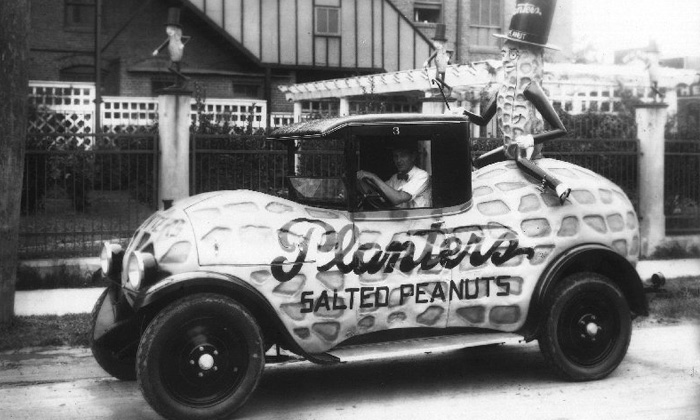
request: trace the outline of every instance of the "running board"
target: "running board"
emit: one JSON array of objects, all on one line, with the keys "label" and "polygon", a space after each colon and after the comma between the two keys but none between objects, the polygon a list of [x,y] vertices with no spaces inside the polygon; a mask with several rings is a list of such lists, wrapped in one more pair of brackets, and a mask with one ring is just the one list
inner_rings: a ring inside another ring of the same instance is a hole
[{"label": "running board", "polygon": [[366,360],[374,360],[412,356],[424,354],[442,353],[470,347],[489,345],[514,344],[524,341],[522,336],[509,333],[496,332],[492,333],[476,333],[403,340],[343,347],[331,350],[327,354],[338,358],[340,362],[350,362]]}]

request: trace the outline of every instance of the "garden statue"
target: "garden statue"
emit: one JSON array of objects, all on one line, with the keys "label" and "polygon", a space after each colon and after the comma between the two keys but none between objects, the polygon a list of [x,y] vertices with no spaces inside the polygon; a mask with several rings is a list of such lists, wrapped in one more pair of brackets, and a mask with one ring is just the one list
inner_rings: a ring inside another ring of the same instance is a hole
[{"label": "garden statue", "polygon": [[[547,187],[554,191],[563,205],[570,192],[570,188],[554,176],[538,166],[535,162],[542,157],[541,151],[543,142],[566,135],[566,129],[541,87],[544,71],[543,48],[558,49],[547,43],[556,4],[556,0],[517,0],[514,15],[507,35],[496,34],[497,37],[505,39],[501,52],[502,56],[504,79],[496,95],[491,98],[482,116],[468,111],[463,111],[469,118],[470,122],[484,126],[496,115],[504,143],[503,147],[486,153],[474,161],[474,166],[479,167],[507,159],[514,159],[521,170],[540,181],[543,189]],[[545,132],[543,118],[553,129]]]},{"label": "garden statue", "polygon": [[181,73],[180,68],[180,63],[182,59],[185,44],[189,41],[190,37],[182,35],[182,28],[179,22],[180,12],[180,8],[168,8],[168,19],[165,25],[168,37],[158,48],[153,51],[152,55],[156,56],[167,46],[170,57],[171,63],[168,70],[176,75],[175,83],[168,88],[175,88],[180,89],[184,87],[185,83],[189,78]]},{"label": "garden statue", "polygon": [[[433,83],[437,84],[443,95],[451,96],[451,87],[445,83],[445,75],[447,67],[450,61],[450,50],[448,50],[446,45],[447,41],[445,34],[446,25],[440,23],[436,25],[435,34],[433,38],[435,49],[429,57],[424,63],[423,68],[427,72],[428,67],[432,61],[435,61],[436,71],[436,75]],[[447,93],[443,92],[445,87],[448,89]]]}]

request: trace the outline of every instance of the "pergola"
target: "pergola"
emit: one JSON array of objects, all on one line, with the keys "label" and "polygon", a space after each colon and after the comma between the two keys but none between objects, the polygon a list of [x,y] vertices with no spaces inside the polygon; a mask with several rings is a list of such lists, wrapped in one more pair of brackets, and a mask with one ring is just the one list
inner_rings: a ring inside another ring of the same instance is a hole
[{"label": "pergola", "polygon": [[[298,121],[302,114],[302,101],[339,100],[339,115],[350,115],[350,100],[368,95],[400,95],[419,99],[422,103],[422,113],[443,113],[446,108],[436,86],[429,83],[435,75],[435,69],[416,69],[280,86],[288,101],[294,102],[294,120]],[[648,74],[642,66],[626,65],[594,65],[563,63],[547,63],[543,85],[549,92],[549,99],[564,104],[571,104],[570,112],[579,113],[591,108],[591,103],[614,102],[619,101],[619,85],[627,87],[643,100],[649,97],[648,88]],[[449,101],[451,107],[461,106],[470,107],[467,98],[477,97],[480,91],[499,80],[500,60],[492,60],[473,63],[447,66],[446,81],[454,89]],[[666,101],[669,105],[669,112],[673,114],[675,107],[675,89],[680,83],[693,84],[697,73],[693,70],[662,68],[660,86],[667,88]],[[607,106],[608,112],[614,112],[614,106]]]}]

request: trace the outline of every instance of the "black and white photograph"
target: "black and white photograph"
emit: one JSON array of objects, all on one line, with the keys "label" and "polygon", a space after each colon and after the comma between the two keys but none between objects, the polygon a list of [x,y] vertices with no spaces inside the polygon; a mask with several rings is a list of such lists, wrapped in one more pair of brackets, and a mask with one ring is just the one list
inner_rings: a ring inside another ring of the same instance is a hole
[{"label": "black and white photograph", "polygon": [[694,0],[99,0],[1,0],[0,5],[0,323],[0,418],[10,420],[149,420],[280,419],[289,420],[637,419],[700,420],[700,2]]}]

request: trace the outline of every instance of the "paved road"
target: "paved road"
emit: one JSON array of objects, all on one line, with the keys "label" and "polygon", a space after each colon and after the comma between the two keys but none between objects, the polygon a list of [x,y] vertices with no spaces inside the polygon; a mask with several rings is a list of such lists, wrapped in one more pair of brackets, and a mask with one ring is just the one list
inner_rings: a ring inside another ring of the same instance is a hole
[{"label": "paved road", "polygon": [[[304,362],[268,366],[257,392],[237,416],[241,419],[491,419],[515,418],[534,419],[700,419],[700,326],[686,324],[674,326],[650,326],[635,329],[628,356],[618,370],[605,380],[585,383],[566,383],[553,377],[541,357],[536,344],[516,345],[464,350],[456,352],[380,362],[361,362],[332,367],[323,367]],[[159,418],[143,400],[135,383],[121,382],[106,377],[85,349],[59,349],[49,352],[14,354],[0,354],[0,418],[11,419],[154,419]]]}]

